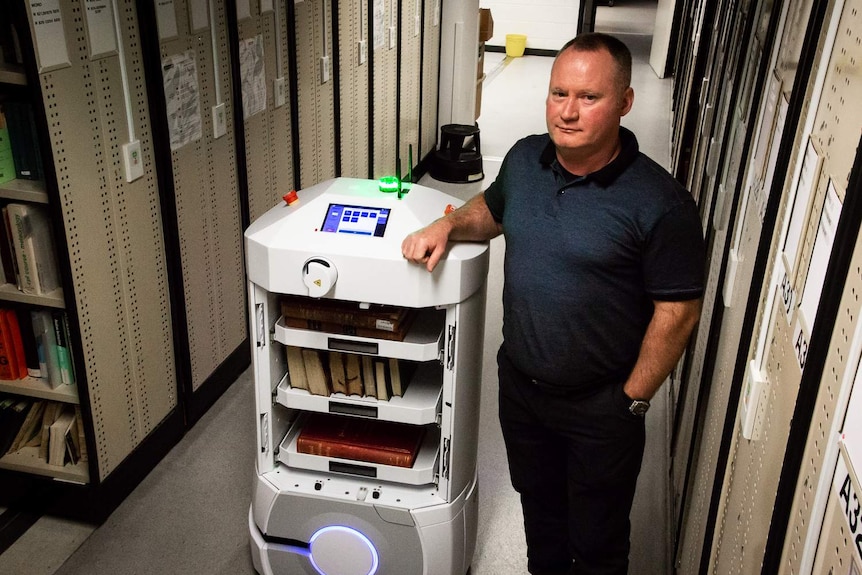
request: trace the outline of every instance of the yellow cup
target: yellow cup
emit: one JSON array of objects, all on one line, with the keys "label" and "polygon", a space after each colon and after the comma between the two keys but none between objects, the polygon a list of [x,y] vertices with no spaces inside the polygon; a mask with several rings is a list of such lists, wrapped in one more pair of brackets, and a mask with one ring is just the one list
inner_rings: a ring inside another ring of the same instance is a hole
[{"label": "yellow cup", "polygon": [[523,56],[525,50],[527,37],[523,34],[506,34],[506,55],[514,58]]}]

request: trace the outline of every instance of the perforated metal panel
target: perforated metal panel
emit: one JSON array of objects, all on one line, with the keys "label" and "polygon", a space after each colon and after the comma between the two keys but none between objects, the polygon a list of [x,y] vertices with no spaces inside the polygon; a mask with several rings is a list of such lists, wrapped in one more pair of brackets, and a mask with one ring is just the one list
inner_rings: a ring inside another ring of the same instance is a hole
[{"label": "perforated metal panel", "polygon": [[415,158],[420,159],[436,150],[437,134],[440,53],[440,35],[441,31],[440,20],[441,14],[439,13],[441,0],[424,0],[424,17],[422,63],[422,88],[421,95],[422,101],[420,131],[421,146],[420,155]]},{"label": "perforated metal panel", "polygon": [[[239,36],[241,40],[250,39],[261,41],[265,74],[266,108],[244,119],[244,128],[248,190],[248,201],[250,220],[254,220],[280,201],[286,193],[295,188],[291,118],[291,95],[289,74],[288,21],[286,0],[276,0],[271,11],[260,13],[260,6],[252,2],[252,14],[238,23]],[[275,93],[280,90],[281,100]]]},{"label": "perforated metal panel", "polygon": [[80,328],[83,356],[94,429],[99,480],[104,480],[177,405],[177,388],[161,216],[144,79],[135,6],[133,1],[119,1],[120,38],[124,44],[133,125],[142,150],[144,177],[126,184],[119,147],[128,140],[126,109],[118,55],[114,54],[90,61],[81,3],[60,0],[71,65],[39,76],[44,96],[74,285],[66,288],[67,297],[74,296]]},{"label": "perforated metal panel", "polygon": [[[848,365],[850,340],[859,321],[860,297],[862,289],[862,251],[858,242],[846,282],[824,369],[796,491],[782,559],[782,567],[785,573],[799,573],[804,547],[809,530],[821,530],[820,517],[812,517],[814,497],[827,495],[813,492],[816,486],[824,486],[823,474],[830,478],[836,461],[825,461],[834,415],[838,407],[840,385],[848,369],[855,369],[855,365]],[[862,96],[862,80],[858,72],[862,24],[862,2],[856,0],[845,3],[838,25],[811,137],[818,142],[823,158],[821,184],[812,204],[818,208],[811,217],[812,223],[819,221],[826,183],[831,175],[837,182],[836,190],[843,201],[847,179],[853,162],[860,123],[859,101]],[[823,569],[828,572],[827,564],[836,569],[835,573],[847,572],[849,550],[842,515],[833,513],[835,495],[829,494],[830,507],[823,522],[817,554]],[[812,224],[807,230],[799,268],[806,269],[813,247]],[[796,286],[803,285],[804,277],[799,277]]]},{"label": "perforated metal panel", "polygon": [[400,32],[400,74],[398,80],[400,91],[398,102],[399,125],[398,142],[398,154],[403,172],[407,172],[409,158],[413,157],[413,165],[418,164],[420,116],[422,57],[422,0],[401,0],[400,9],[402,26]]},{"label": "perforated metal panel", "polygon": [[398,153],[397,116],[398,112],[397,91],[398,74],[397,61],[397,16],[398,4],[397,0],[371,0],[372,16],[371,52],[373,59],[373,93],[372,108],[373,120],[372,177],[377,178],[387,175],[394,175],[396,170],[396,157]]},{"label": "perforated metal panel", "polygon": [[[730,405],[736,402],[730,395],[750,289],[759,290],[764,278],[754,278],[753,270],[762,229],[760,207],[753,194],[745,192],[745,186],[758,185],[750,176],[754,168],[756,142],[749,157],[742,159],[746,167],[742,194],[739,199],[736,221],[727,226],[733,241],[721,230],[713,247],[707,297],[718,297],[724,308],[715,354],[715,364],[711,373],[706,373],[710,386],[701,423],[702,431],[692,460],[681,539],[678,546],[677,565],[680,573],[699,573],[716,471],[725,476],[712,545],[711,557],[708,563],[714,573],[752,573],[761,560],[766,531],[758,531],[750,522],[761,520],[745,507],[761,500],[763,491],[754,492],[746,483],[754,475],[759,482],[769,481],[767,474],[772,472],[751,461],[756,460],[761,446],[750,448],[737,439],[731,447],[730,462],[726,470],[716,470],[726,418],[736,415],[727,413]],[[738,110],[748,109],[754,75],[759,63],[760,51],[751,48]],[[755,134],[761,131],[761,124],[772,121],[772,116],[766,113],[767,100],[765,96],[760,102]],[[735,170],[726,170],[719,181],[728,191],[736,188]],[[771,11],[770,2],[761,2],[755,11],[759,22],[766,22]],[[722,278],[718,278],[721,256],[731,248],[727,274]],[[700,339],[707,336],[699,331],[696,352],[710,344]],[[715,294],[713,281],[725,284],[723,294]],[[744,135],[740,125],[735,133],[735,145],[739,144]],[[728,166],[737,166],[739,159],[732,154]],[[691,378],[690,382],[695,385],[700,380]],[[740,450],[746,453],[737,460]],[[720,563],[723,558],[728,558],[727,564]],[[778,52],[784,49],[778,42]],[[744,113],[736,121],[741,123]],[[768,181],[763,188],[769,190]],[[767,137],[774,137],[766,130]]]},{"label": "perforated metal panel", "polygon": [[853,559],[853,551],[855,544],[853,536],[846,525],[847,520],[844,516],[843,504],[834,493],[830,498],[823,526],[825,531],[829,536],[828,541],[823,541],[822,552],[818,556],[812,573],[841,575],[857,575],[862,571],[862,567]]},{"label": "perforated metal panel", "polygon": [[[189,8],[185,1],[175,0],[178,36],[161,44],[162,59],[178,55],[194,58],[196,66],[202,129],[201,137],[172,151],[175,198],[182,267],[192,389],[197,390],[225,359],[246,339],[246,326],[241,225],[234,139],[233,109],[226,13],[224,5],[213,3],[217,53],[213,55],[213,44],[209,29],[201,34],[189,34]],[[225,106],[227,133],[215,140],[211,109],[220,103]],[[219,78],[214,77],[214,57],[218,62]]]},{"label": "perforated metal panel", "polygon": [[[763,347],[765,351],[764,371],[768,382],[767,393],[763,400],[762,432],[756,441],[746,441],[739,433],[730,455],[732,463],[727,472],[722,499],[723,511],[714,546],[713,564],[716,573],[728,573],[737,565],[757,566],[761,562],[778,483],[802,373],[795,348],[794,326],[797,310],[788,318],[771,288],[763,291],[754,333],[764,340],[754,339],[753,348]],[[862,98],[862,84],[847,78],[846,51],[842,49],[842,41],[837,39],[823,96],[816,114],[812,139],[819,140],[823,158],[823,176],[818,181],[807,223],[803,228],[799,273],[792,279],[796,292],[801,294],[805,284],[805,272],[811,259],[829,179],[832,174],[842,174],[846,180],[854,156],[839,148],[851,140],[858,141],[858,113],[849,130],[837,126],[846,117],[855,118],[847,102]],[[805,500],[810,500],[809,490],[821,465],[824,421],[816,421],[811,440],[816,444],[809,449],[808,475],[800,482],[795,520],[799,522],[788,531],[788,544],[796,547],[795,557],[806,532],[804,524]],[[789,215],[788,179],[785,183],[778,222],[774,231],[770,271],[780,265],[780,251],[775,248],[784,221]],[[792,52],[799,49],[800,41],[791,34],[781,46],[780,73],[787,77],[787,62],[796,62]],[[845,23],[843,17],[838,36],[853,44],[858,37],[847,33],[859,22]],[[826,368],[824,384],[828,389],[834,385],[834,376],[844,368],[834,364]],[[823,417],[823,411],[834,412],[835,388],[826,393],[833,403],[815,411]],[[803,13],[806,6],[791,5],[789,15]],[[749,485],[758,485],[757,497],[746,496]],[[805,110],[799,125],[804,124],[808,115],[816,112]],[[856,11],[849,3],[845,7],[845,14]],[[842,341],[838,346],[847,346],[846,331]],[[796,142],[804,141],[803,134],[797,133]],[[798,130],[797,125],[786,128]]]},{"label": "perforated metal panel", "polygon": [[370,79],[370,9],[369,0],[338,0],[338,39],[339,61],[341,174],[343,177],[369,178],[370,152],[369,142],[370,120],[369,89]]},{"label": "perforated metal panel", "polygon": [[[300,148],[299,152],[300,168],[300,186],[307,187],[335,176],[335,131],[334,82],[332,72],[332,10],[329,0],[306,0],[295,4],[295,23],[298,94],[297,93]],[[324,78],[324,68],[328,69],[328,76]],[[324,58],[329,58],[328,64],[324,64]]]}]

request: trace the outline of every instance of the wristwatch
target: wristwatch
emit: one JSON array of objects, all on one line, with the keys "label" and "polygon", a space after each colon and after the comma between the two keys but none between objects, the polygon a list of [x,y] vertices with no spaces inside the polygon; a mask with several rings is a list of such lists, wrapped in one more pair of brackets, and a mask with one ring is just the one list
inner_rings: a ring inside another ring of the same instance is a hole
[{"label": "wristwatch", "polygon": [[643,417],[647,412],[650,406],[649,401],[643,400],[634,399],[629,406],[629,410],[632,414],[636,416]]}]

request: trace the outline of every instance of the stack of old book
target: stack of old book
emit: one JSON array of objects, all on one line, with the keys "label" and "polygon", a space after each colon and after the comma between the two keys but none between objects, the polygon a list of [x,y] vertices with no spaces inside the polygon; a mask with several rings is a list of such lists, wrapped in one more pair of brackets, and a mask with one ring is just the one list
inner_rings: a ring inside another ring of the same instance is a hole
[{"label": "stack of old book", "polygon": [[394,396],[402,396],[406,388],[415,365],[411,362],[401,361],[395,358],[383,358],[332,351],[328,352],[291,346],[286,346],[286,354],[291,388],[304,389],[315,395],[328,396],[335,393],[387,400]]},{"label": "stack of old book", "polygon": [[401,423],[333,415],[321,413],[313,413],[305,421],[297,439],[296,448],[298,453],[362,461],[371,463],[403,467],[412,467],[424,436],[424,428]]},{"label": "stack of old book", "polygon": [[0,397],[0,456],[28,451],[50,465],[63,466],[69,463],[73,465],[88,460],[80,409],[77,405],[10,395]]},{"label": "stack of old book", "polygon": [[418,310],[410,308],[373,304],[362,307],[359,303],[324,299],[317,300],[299,297],[284,296],[281,305],[284,324],[288,327],[321,331],[336,334],[399,341],[403,340]]}]

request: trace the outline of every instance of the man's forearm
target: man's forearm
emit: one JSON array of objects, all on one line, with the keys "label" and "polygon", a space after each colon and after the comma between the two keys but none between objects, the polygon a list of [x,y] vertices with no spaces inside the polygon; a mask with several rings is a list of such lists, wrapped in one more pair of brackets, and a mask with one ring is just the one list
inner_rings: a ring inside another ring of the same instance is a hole
[{"label": "man's forearm", "polygon": [[485,241],[493,238],[502,233],[502,226],[495,221],[489,210],[485,201],[484,193],[480,193],[472,198],[458,209],[443,218],[451,227],[448,239],[459,241]]},{"label": "man's forearm", "polygon": [[691,333],[698,321],[701,307],[700,299],[680,302],[656,302],[653,317],[646,331],[637,362],[624,386],[625,394],[634,399],[651,399],[678,362],[684,351]]}]

